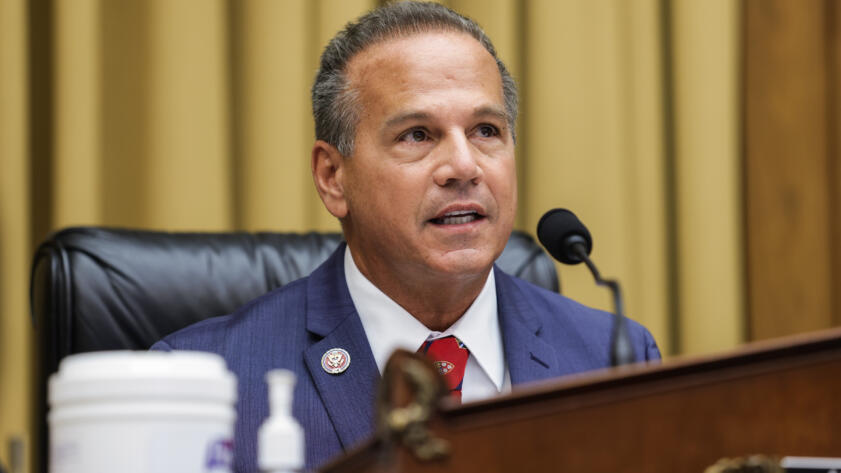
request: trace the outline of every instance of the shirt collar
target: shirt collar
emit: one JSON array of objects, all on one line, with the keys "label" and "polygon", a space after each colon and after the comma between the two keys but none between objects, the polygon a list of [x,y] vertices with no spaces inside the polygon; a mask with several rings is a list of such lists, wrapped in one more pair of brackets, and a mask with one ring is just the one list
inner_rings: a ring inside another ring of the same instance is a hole
[{"label": "shirt collar", "polygon": [[401,348],[410,351],[415,351],[428,339],[435,339],[453,335],[462,341],[483,370],[500,392],[503,386],[505,369],[502,341],[497,313],[497,302],[494,272],[490,271],[482,290],[466,312],[451,326],[443,332],[431,331],[367,279],[356,266],[349,247],[346,247],[344,258],[345,279],[353,302],[361,321],[377,365],[381,374],[389,357],[395,349]]}]

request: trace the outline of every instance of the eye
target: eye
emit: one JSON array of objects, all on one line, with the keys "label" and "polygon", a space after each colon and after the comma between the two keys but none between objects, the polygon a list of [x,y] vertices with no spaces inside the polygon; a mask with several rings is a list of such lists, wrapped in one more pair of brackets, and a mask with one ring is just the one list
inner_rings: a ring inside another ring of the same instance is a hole
[{"label": "eye", "polygon": [[498,128],[492,125],[486,124],[478,126],[477,130],[478,134],[482,137],[487,138],[497,136],[501,133]]},{"label": "eye", "polygon": [[421,129],[413,129],[400,136],[400,141],[416,142],[417,143],[423,142],[429,139],[429,135],[425,130]]}]

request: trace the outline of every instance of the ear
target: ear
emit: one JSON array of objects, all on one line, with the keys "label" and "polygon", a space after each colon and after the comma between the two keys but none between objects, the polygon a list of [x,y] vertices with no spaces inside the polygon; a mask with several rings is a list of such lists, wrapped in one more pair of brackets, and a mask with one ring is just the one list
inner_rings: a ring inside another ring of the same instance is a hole
[{"label": "ear", "polygon": [[347,215],[347,206],[343,184],[344,158],[335,147],[322,140],[317,140],[313,147],[311,161],[311,169],[316,189],[327,210],[334,216],[341,219]]}]

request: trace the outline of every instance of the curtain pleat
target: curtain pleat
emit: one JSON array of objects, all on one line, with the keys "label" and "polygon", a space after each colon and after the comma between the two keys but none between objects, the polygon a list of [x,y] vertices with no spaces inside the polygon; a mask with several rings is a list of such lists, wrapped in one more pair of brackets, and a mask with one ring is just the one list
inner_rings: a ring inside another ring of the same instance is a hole
[{"label": "curtain pleat", "polygon": [[55,92],[54,129],[55,146],[53,160],[53,226],[59,228],[72,224],[102,224],[102,162],[100,150],[101,124],[100,114],[101,84],[99,71],[101,44],[99,25],[99,0],[80,0],[72,2],[56,2],[53,21],[54,33],[54,67],[53,88]]},{"label": "curtain pleat", "polygon": [[28,266],[31,253],[30,214],[29,196],[30,190],[28,131],[29,116],[26,103],[28,94],[27,37],[26,0],[0,0],[0,443],[0,462],[9,465],[8,444],[16,439],[26,442],[28,430],[29,386],[31,335],[27,308],[28,300]]},{"label": "curtain pleat", "polygon": [[239,213],[241,227],[251,230],[271,228],[288,231],[312,227],[310,208],[315,208],[309,166],[309,160],[313,131],[308,90],[311,80],[311,57],[315,52],[311,44],[309,23],[312,13],[307,1],[248,0],[236,3],[235,23],[234,59],[237,72],[234,76],[234,112],[232,127],[235,139],[234,158],[238,168]]},{"label": "curtain pleat", "polygon": [[224,0],[149,0],[149,49],[148,68],[145,75],[149,89],[147,116],[147,185],[152,191],[147,194],[146,225],[158,228],[225,230],[231,228],[233,221],[230,143],[229,94],[226,6]]},{"label": "curtain pleat", "polygon": [[745,314],[744,303],[744,276],[741,160],[739,131],[738,4],[729,0],[713,0],[702,2],[674,0],[671,18],[674,44],[673,74],[674,78],[674,125],[675,145],[674,168],[676,251],[678,314],[675,342],[682,353],[699,353],[733,347],[744,339]]}]

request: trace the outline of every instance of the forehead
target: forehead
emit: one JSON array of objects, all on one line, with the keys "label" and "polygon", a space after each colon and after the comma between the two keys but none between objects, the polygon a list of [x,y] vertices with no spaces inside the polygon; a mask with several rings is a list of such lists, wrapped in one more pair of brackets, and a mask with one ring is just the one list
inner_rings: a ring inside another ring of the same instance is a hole
[{"label": "forehead", "polygon": [[478,41],[468,34],[460,32],[427,32],[385,40],[368,47],[349,61],[347,71],[349,85],[359,93],[364,108],[386,101],[393,105],[411,106],[412,101],[433,97],[438,100],[446,100],[448,94],[474,94],[476,100],[483,100],[490,105],[503,104],[503,96],[501,79],[496,61]]}]

